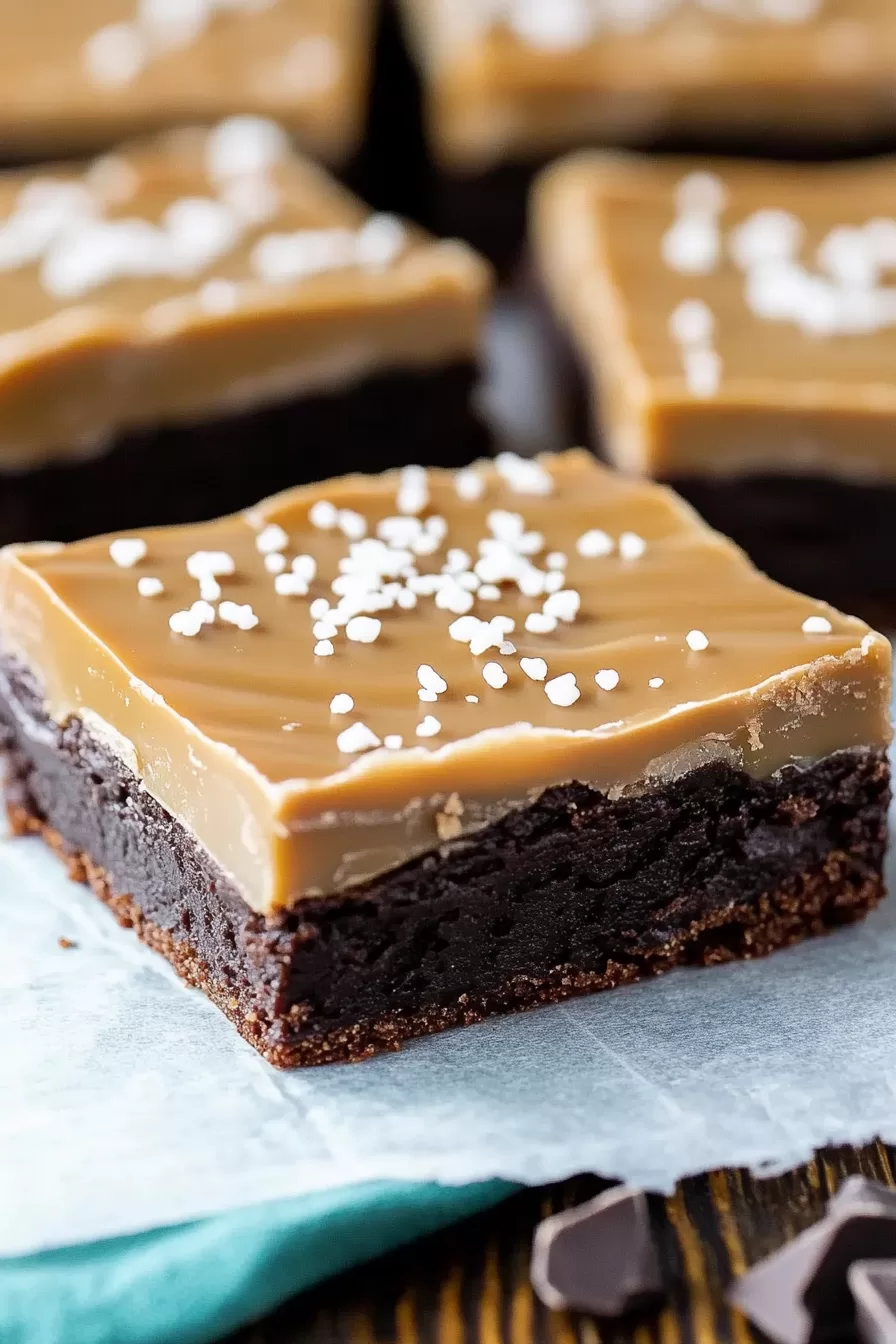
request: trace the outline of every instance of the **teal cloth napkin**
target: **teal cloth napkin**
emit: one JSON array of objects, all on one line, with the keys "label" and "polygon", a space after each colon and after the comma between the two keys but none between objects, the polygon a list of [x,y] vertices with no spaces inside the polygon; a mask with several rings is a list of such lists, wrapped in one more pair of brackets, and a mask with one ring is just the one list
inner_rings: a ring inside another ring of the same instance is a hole
[{"label": "teal cloth napkin", "polygon": [[268,1312],[290,1296],[331,1275],[497,1203],[516,1187],[497,1181],[463,1187],[391,1183],[366,1184],[258,1206],[180,1226],[13,1259],[0,1260],[0,1343],[8,1344],[206,1344]]}]

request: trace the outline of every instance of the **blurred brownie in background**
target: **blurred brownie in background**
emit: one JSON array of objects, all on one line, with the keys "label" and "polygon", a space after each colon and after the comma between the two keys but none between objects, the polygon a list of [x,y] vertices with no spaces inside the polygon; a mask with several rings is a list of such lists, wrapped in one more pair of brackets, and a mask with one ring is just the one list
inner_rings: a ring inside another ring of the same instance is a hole
[{"label": "blurred brownie in background", "polygon": [[431,156],[436,170],[434,213],[438,231],[464,236],[505,268],[515,260],[523,232],[526,190],[534,170],[555,154],[580,146],[615,145],[830,154],[876,142],[896,131],[896,106],[892,93],[896,67],[896,11],[891,0],[746,0],[728,5],[709,0],[413,0],[396,0],[404,16],[409,44],[421,74]]},{"label": "blurred brownie in background", "polygon": [[586,382],[593,445],[611,462],[630,472],[671,480],[711,523],[745,546],[757,564],[783,583],[888,620],[896,611],[896,581],[890,559],[896,504],[896,160],[804,167],[711,160],[668,160],[584,151],[552,166],[536,185],[533,202],[534,248],[549,299]]},{"label": "blurred brownie in background", "polygon": [[0,156],[5,160],[47,159],[105,149],[125,138],[160,131],[179,124],[210,123],[235,113],[275,117],[305,150],[339,170],[347,170],[362,147],[374,36],[375,0],[64,0],[30,0],[20,4],[6,4],[0,17]]},{"label": "blurred brownie in background", "polygon": [[463,244],[433,241],[390,215],[376,215],[314,164],[292,153],[284,130],[264,119],[238,116],[206,130],[181,130],[132,144],[92,162],[0,176],[0,541],[75,537],[117,528],[201,519],[245,505],[265,492],[335,473],[420,462],[448,465],[464,462],[487,447],[488,436],[473,407],[480,325],[490,286],[489,268]]}]

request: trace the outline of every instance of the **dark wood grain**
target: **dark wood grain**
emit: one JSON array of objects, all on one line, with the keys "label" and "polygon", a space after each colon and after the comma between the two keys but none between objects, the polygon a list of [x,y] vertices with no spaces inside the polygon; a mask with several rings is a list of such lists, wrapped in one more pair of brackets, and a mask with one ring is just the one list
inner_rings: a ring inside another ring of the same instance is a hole
[{"label": "dark wood grain", "polygon": [[857,1171],[893,1186],[893,1151],[878,1143],[859,1149],[826,1150],[805,1166],[785,1175],[758,1180],[744,1171],[720,1171],[684,1182],[670,1199],[654,1201],[653,1216],[670,1289],[669,1303],[663,1312],[620,1323],[599,1323],[585,1317],[547,1311],[533,1296],[527,1275],[533,1227],[548,1213],[575,1204],[599,1191],[605,1184],[593,1177],[580,1177],[549,1188],[521,1192],[497,1208],[337,1278],[289,1304],[262,1323],[234,1337],[233,1344],[751,1344],[755,1336],[743,1318],[725,1305],[724,1292],[731,1278],[816,1220],[845,1176]]}]

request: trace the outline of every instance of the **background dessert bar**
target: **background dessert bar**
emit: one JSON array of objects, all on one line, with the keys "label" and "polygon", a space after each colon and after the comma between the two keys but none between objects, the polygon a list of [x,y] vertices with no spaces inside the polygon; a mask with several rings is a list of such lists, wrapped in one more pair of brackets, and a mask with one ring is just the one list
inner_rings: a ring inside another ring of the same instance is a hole
[{"label": "background dessert bar", "polygon": [[578,146],[656,146],[829,156],[892,141],[895,124],[891,87],[896,69],[896,13],[888,0],[747,0],[732,6],[693,0],[641,0],[636,4],[595,0],[400,0],[410,48],[420,71],[423,109],[432,164],[433,211],[440,230],[466,236],[504,267],[513,262],[524,233],[526,187],[533,171],[553,156]]},{"label": "background dessert bar", "polygon": [[645,158],[585,152],[554,165],[541,179],[532,199],[535,248],[547,295],[585,381],[586,426],[600,452],[623,469],[671,481],[718,527],[746,547],[757,564],[779,580],[847,606],[892,619],[896,593],[888,556],[896,510],[896,289],[891,282],[896,254],[896,162],[889,159],[825,166]]},{"label": "background dessert bar", "polygon": [[460,463],[487,447],[488,437],[471,399],[478,377],[480,327],[489,289],[489,269],[462,244],[434,241],[389,215],[375,214],[308,160],[292,153],[282,128],[264,119],[235,116],[209,131],[179,129],[92,161],[0,176],[0,541],[53,537],[63,540],[113,528],[202,518],[251,503],[260,493],[351,468],[371,470],[417,461]]}]

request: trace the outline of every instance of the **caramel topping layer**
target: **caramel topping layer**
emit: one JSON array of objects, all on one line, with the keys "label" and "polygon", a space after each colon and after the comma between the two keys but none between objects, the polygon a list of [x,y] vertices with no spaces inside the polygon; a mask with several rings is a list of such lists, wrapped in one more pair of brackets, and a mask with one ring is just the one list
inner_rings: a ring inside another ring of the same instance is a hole
[{"label": "caramel topping layer", "polygon": [[284,122],[307,149],[339,163],[356,149],[363,126],[372,39],[373,4],[367,0],[162,0],[5,0],[0,45],[0,140],[6,152],[53,154],[99,149],[129,135],[144,134],[181,123],[210,122],[235,112],[272,116]]},{"label": "caramel topping layer", "polygon": [[488,283],[487,267],[461,244],[432,242],[391,216],[376,215],[307,160],[291,153],[284,130],[264,119],[235,116],[209,131],[179,131],[126,147],[86,165],[0,175],[0,471],[98,450],[120,428],[163,423],[349,382],[371,371],[470,358],[475,354]]},{"label": "caramel topping layer", "polygon": [[429,119],[435,149],[447,166],[461,170],[483,169],[508,156],[526,158],[584,142],[637,143],[670,131],[717,134],[721,131],[831,133],[839,137],[893,125],[891,86],[896,67],[896,15],[889,0],[749,0],[726,7],[702,0],[640,0],[636,6],[608,0],[402,0],[407,23],[425,77]]},{"label": "caramel topping layer", "polygon": [[896,350],[896,160],[803,168],[706,160],[662,160],[582,152],[547,170],[535,193],[533,214],[540,263],[559,315],[572,332],[589,371],[601,386],[601,413],[607,426],[609,450],[621,466],[660,475],[751,470],[821,470],[859,478],[896,477],[896,392],[892,379]]},{"label": "caramel topping layer", "polygon": [[285,493],[244,514],[205,524],[53,547],[8,548],[0,561],[0,624],[4,648],[34,668],[57,722],[77,714],[130,765],[153,795],[193,831],[259,910],[273,911],[311,894],[343,890],[430,848],[455,840],[556,783],[579,779],[613,792],[642,787],[720,756],[757,775],[846,747],[888,740],[890,645],[860,622],[775,585],[666,489],[614,476],[580,451],[528,463],[508,455],[458,474],[414,468],[376,478],[352,477]]}]

